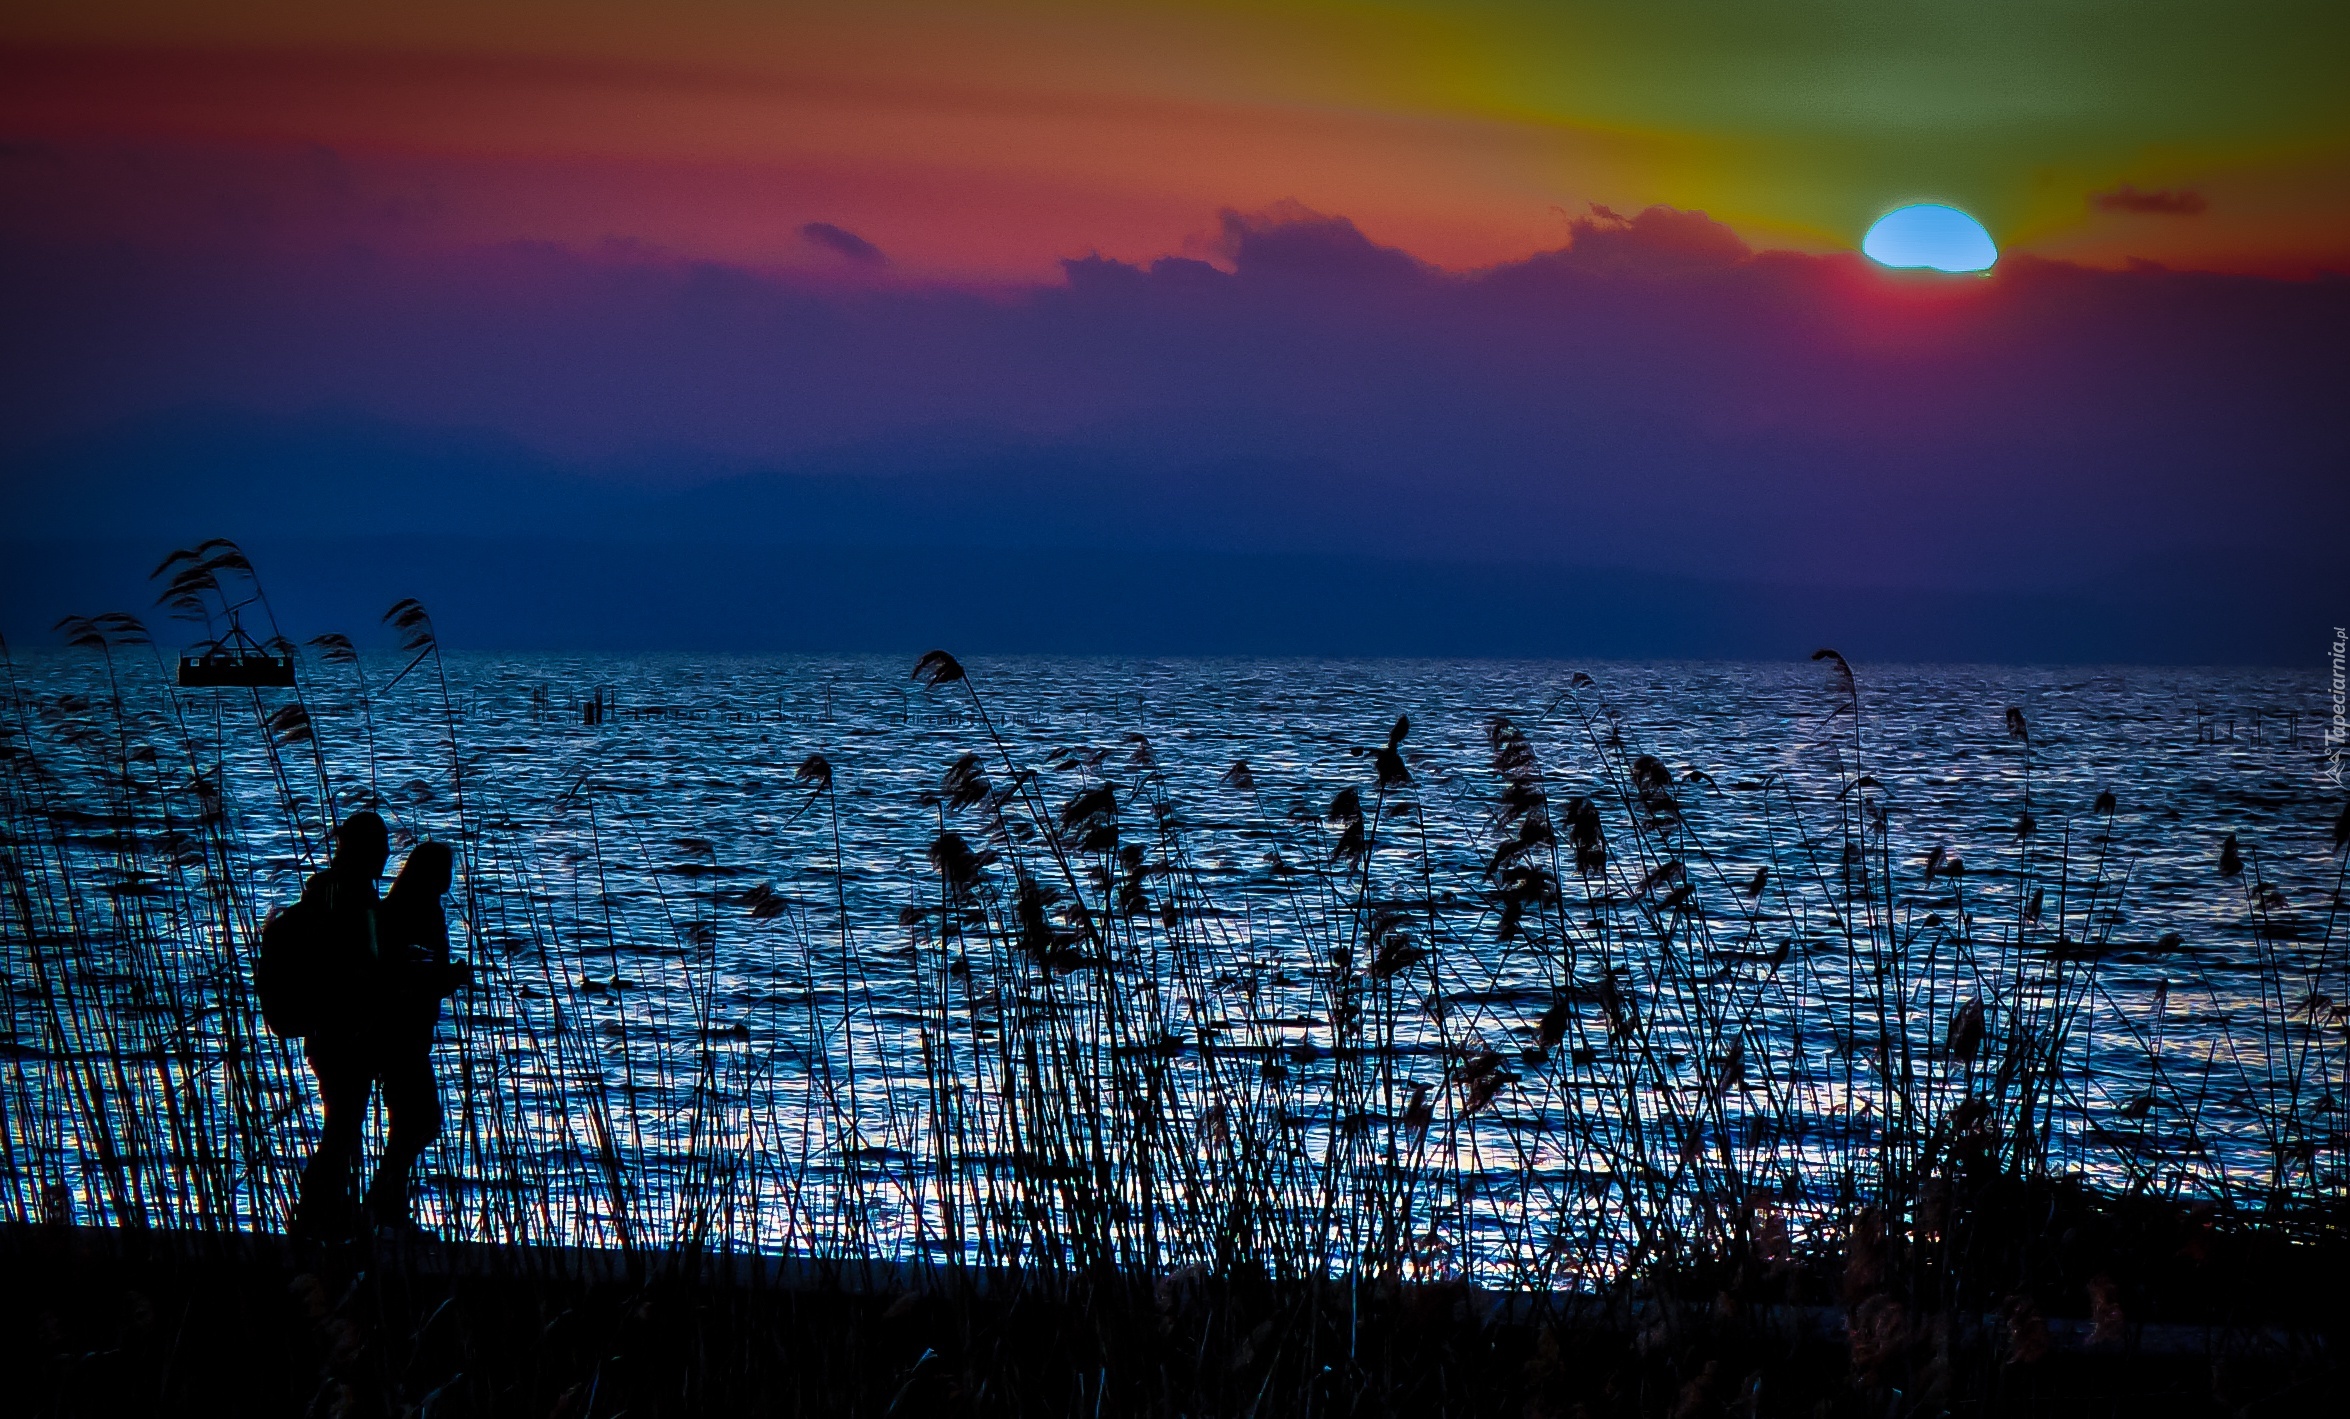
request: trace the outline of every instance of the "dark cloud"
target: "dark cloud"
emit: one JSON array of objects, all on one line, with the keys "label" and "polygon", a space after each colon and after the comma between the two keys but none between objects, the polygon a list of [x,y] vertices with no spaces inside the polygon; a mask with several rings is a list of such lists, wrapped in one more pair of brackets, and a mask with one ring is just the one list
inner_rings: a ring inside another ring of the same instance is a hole
[{"label": "dark cloud", "polygon": [[1572,221],[1570,246],[1553,258],[1559,263],[1590,272],[1629,275],[1670,275],[1728,268],[1747,260],[1753,252],[1728,226],[1712,220],[1703,211],[1684,211],[1660,205],[1651,206],[1629,219],[1604,206],[1593,204],[1589,216]]},{"label": "dark cloud", "polygon": [[2093,195],[2089,201],[2098,210],[2148,215],[2191,216],[2206,212],[2209,204],[2200,193],[2187,189],[2142,191],[2128,183],[2111,190]]},{"label": "dark cloud", "polygon": [[1288,278],[1384,284],[1411,284],[1429,276],[1432,270],[1403,251],[1374,244],[1347,218],[1322,215],[1294,202],[1284,202],[1261,213],[1244,213],[1229,209],[1220,213],[1221,250],[1240,275],[1277,279]]},{"label": "dark cloud", "polygon": [[812,244],[858,264],[878,266],[887,265],[887,257],[879,247],[859,235],[831,223],[811,222],[800,228],[801,236]]}]

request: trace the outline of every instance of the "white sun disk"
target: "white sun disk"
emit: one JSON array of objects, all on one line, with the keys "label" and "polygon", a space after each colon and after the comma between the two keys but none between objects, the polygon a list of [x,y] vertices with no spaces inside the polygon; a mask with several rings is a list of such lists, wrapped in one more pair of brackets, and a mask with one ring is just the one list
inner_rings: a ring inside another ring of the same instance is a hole
[{"label": "white sun disk", "polygon": [[1862,253],[1883,266],[1907,269],[1924,268],[1953,273],[1987,271],[1998,259],[1998,250],[1988,231],[1974,217],[1957,208],[1935,202],[1905,205],[1883,215],[1870,227],[1862,242]]}]

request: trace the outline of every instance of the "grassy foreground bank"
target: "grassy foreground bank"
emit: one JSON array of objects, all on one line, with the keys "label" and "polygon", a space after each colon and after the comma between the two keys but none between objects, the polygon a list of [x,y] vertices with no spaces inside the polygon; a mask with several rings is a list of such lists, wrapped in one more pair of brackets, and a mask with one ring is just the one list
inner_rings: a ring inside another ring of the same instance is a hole
[{"label": "grassy foreground bank", "polygon": [[753,1414],[1742,1416],[1927,1414],[2230,1415],[2318,1413],[2340,1389],[2341,1250],[2281,1245],[2171,1208],[2083,1209],[2039,1198],[2055,1232],[2034,1239],[2041,1283],[1988,1314],[1925,1314],[1866,1284],[1866,1263],[1758,1270],[1570,1302],[1441,1286],[1292,1282],[1186,1273],[1037,1279],[720,1258],[484,1246],[306,1252],[269,1236],[14,1227],[0,1237],[0,1361],[12,1377],[12,1412],[42,1415],[217,1413],[358,1416]]}]

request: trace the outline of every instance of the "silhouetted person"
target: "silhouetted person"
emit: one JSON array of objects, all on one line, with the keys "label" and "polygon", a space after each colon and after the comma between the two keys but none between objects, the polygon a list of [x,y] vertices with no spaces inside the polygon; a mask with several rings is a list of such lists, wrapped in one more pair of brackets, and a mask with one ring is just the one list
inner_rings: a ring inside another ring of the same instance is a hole
[{"label": "silhouetted person", "polygon": [[380,978],[381,937],[376,883],[389,857],[389,835],[379,815],[364,811],[353,814],[336,830],[330,865],[305,883],[303,902],[320,915],[309,948],[318,954],[311,976],[317,985],[305,1036],[305,1053],[318,1082],[325,1111],[321,1137],[302,1174],[291,1230],[318,1237],[341,1237],[351,1232],[350,1181],[377,1059],[376,1001]]},{"label": "silhouetted person", "polygon": [[350,1236],[356,1229],[349,1202],[369,1098],[379,1078],[390,1123],[386,1155],[366,1195],[367,1220],[378,1226],[408,1230],[410,1179],[414,1161],[440,1132],[440,1109],[428,1054],[441,1000],[471,978],[469,967],[450,964],[442,896],[451,884],[451,853],[443,844],[427,842],[416,847],[388,895],[379,900],[375,888],[389,855],[388,832],[377,814],[360,811],[338,828],[330,866],[306,883],[303,902],[319,914],[314,935],[316,996],[308,1020],[305,1052],[320,1087],[325,1117],[319,1144],[303,1173],[294,1219],[297,1233],[330,1239]]},{"label": "silhouetted person", "polygon": [[380,1014],[377,1024],[377,1072],[390,1122],[385,1155],[367,1193],[367,1211],[374,1226],[403,1230],[411,1228],[411,1171],[416,1158],[441,1133],[442,1117],[430,1052],[442,1000],[470,981],[471,967],[452,963],[442,898],[452,884],[452,854],[445,844],[429,841],[416,845],[382,902],[380,913]]}]

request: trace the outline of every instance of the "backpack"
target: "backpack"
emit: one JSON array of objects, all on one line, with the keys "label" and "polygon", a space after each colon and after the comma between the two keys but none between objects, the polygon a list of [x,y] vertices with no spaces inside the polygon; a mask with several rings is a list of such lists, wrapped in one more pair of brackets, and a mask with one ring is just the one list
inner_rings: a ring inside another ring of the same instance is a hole
[{"label": "backpack", "polygon": [[254,983],[265,1025],[282,1039],[298,1039],[312,1028],[324,990],[325,944],[323,939],[326,911],[306,893],[303,898],[272,913],[263,927],[260,950],[254,964]]}]

